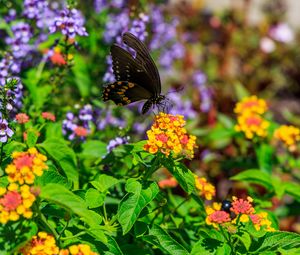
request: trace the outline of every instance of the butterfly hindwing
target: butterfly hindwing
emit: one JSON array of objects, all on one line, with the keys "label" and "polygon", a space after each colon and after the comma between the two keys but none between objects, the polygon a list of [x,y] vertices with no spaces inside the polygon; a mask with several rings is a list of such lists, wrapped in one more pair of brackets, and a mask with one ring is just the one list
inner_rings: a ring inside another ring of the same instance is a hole
[{"label": "butterfly hindwing", "polygon": [[125,81],[117,81],[113,83],[108,85],[104,88],[103,95],[103,100],[106,101],[110,100],[114,101],[117,105],[126,105],[140,100],[147,99],[151,98],[151,93],[150,93],[145,89],[137,84],[131,82]]}]

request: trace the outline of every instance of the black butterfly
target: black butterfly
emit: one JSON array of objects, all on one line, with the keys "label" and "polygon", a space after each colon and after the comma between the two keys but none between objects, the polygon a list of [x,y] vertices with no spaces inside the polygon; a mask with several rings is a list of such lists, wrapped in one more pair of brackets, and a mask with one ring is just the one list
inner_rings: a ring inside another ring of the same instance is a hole
[{"label": "black butterfly", "polygon": [[135,58],[126,50],[115,44],[111,48],[111,53],[113,64],[113,72],[117,82],[108,85],[104,88],[103,95],[103,101],[113,100],[118,105],[126,105],[138,101],[146,99],[147,100],[143,106],[142,110],[142,114],[144,114],[150,109],[152,105],[164,106],[163,101],[167,98],[163,95],[161,95],[161,83],[158,70],[145,45],[137,37],[128,32],[123,34],[123,42],[137,53],[136,54]]}]

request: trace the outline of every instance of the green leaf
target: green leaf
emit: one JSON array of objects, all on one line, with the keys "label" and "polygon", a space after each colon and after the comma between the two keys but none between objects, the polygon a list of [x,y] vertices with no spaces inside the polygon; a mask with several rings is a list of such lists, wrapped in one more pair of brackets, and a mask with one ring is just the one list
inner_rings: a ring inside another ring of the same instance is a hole
[{"label": "green leaf", "polygon": [[169,159],[169,158],[163,161],[164,166],[166,167],[175,178],[183,189],[189,194],[191,194],[194,190],[195,192],[195,178],[193,173],[183,164],[179,162],[174,162],[173,159]]},{"label": "green leaf", "polygon": [[299,201],[300,201],[300,185],[296,183],[289,182],[285,182],[284,184],[285,190],[285,192]]},{"label": "green leaf", "polygon": [[26,142],[29,148],[33,147],[35,146],[38,139],[38,135],[37,131],[33,129],[28,129],[26,133],[27,133],[27,137]]},{"label": "green leaf", "polygon": [[224,255],[231,254],[231,249],[229,245],[220,241],[216,239],[210,238],[202,238],[193,246],[190,255]]},{"label": "green leaf", "polygon": [[60,184],[66,187],[66,188],[70,188],[71,187],[71,183],[68,183],[67,179],[58,173],[55,169],[51,170],[50,169],[46,171],[45,170],[42,176],[36,177],[35,182],[36,185],[40,186],[44,186],[50,183],[53,183]]},{"label": "green leaf", "polygon": [[119,207],[118,212],[118,220],[122,227],[123,234],[126,234],[132,227],[138,218],[142,210],[155,198],[159,191],[158,185],[154,182],[151,183],[144,187],[139,182],[134,179],[129,179],[126,184],[126,191],[128,192],[122,200]]},{"label": "green leaf", "polygon": [[[49,100],[49,95],[52,91],[53,87],[51,85],[47,85],[39,86],[39,82],[42,74],[38,75],[36,74],[38,73],[37,69],[32,69],[26,73],[26,76],[22,81],[27,88],[29,92],[28,94],[33,104],[36,108],[37,109],[41,109],[44,105],[47,100]],[[42,61],[41,64],[38,68],[42,68],[43,66]]]},{"label": "green leaf", "polygon": [[275,176],[273,176],[271,177],[272,185],[273,187],[277,197],[280,199],[281,199],[285,192],[285,187],[286,187],[279,177]]},{"label": "green leaf", "polygon": [[73,150],[69,147],[67,145],[65,141],[61,139],[52,138],[45,140],[43,143],[36,145],[40,148],[44,149],[55,162],[57,166],[59,166],[63,171],[69,180],[73,182],[75,190],[78,187],[79,182],[78,178],[79,178],[77,169],[76,164],[76,155]]},{"label": "green leaf", "polygon": [[90,140],[82,144],[82,147],[83,149],[80,155],[82,158],[89,159],[98,159],[106,155],[107,153],[107,148],[106,150],[107,145],[106,143],[99,141]]},{"label": "green leaf", "polygon": [[109,250],[104,253],[106,255],[123,255],[123,253],[117,243],[113,237],[109,236],[108,237],[108,241],[107,246]]},{"label": "green leaf", "polygon": [[103,205],[106,195],[102,193],[101,194],[98,190],[90,188],[91,189],[88,189],[85,195],[85,199],[87,204],[89,208],[96,208]]},{"label": "green leaf", "polygon": [[258,253],[259,254],[263,252],[270,251],[277,251],[280,247],[280,249],[284,249],[286,251],[291,250],[296,248],[300,251],[300,235],[295,233],[289,232],[277,231],[275,232],[268,232],[266,235],[257,242],[251,246],[249,251]]},{"label": "green leaf", "polygon": [[243,233],[238,233],[234,236],[236,237],[242,242],[246,250],[248,251],[250,247],[251,243],[251,236],[246,232],[241,232]]},{"label": "green leaf", "polygon": [[164,252],[171,255],[188,255],[189,253],[186,249],[175,240],[163,229],[159,226],[157,225],[153,225],[149,232],[149,236],[144,237],[143,239],[148,242],[156,246],[157,246]]},{"label": "green leaf", "polygon": [[22,143],[15,141],[11,141],[5,145],[4,148],[5,154],[10,155],[12,154],[12,152],[16,151],[20,152],[26,149],[26,145],[23,143]]},{"label": "green leaf", "polygon": [[244,97],[248,97],[249,95],[249,93],[244,85],[237,81],[237,82],[234,83],[234,87],[236,95],[238,100],[241,101]]},{"label": "green leaf", "polygon": [[252,183],[259,184],[265,187],[270,191],[274,190],[273,189],[273,187],[270,175],[259,170],[253,169],[249,170],[247,170],[240,173],[230,178],[231,180],[240,181],[244,181]]},{"label": "green leaf", "polygon": [[115,185],[121,181],[113,177],[108,175],[103,174],[99,176],[98,176],[96,180],[91,182],[91,183],[95,188],[101,192],[105,192],[106,191],[111,187]]},{"label": "green leaf", "polygon": [[91,88],[91,84],[92,84],[89,73],[87,62],[85,61],[88,61],[78,54],[77,53],[74,57],[74,60],[75,64],[72,69],[73,72],[75,77],[75,82],[79,90],[81,97],[85,97],[89,96]]},{"label": "green leaf", "polygon": [[274,153],[274,148],[270,146],[272,145],[266,144],[262,144],[256,149],[256,153],[259,167],[263,172],[268,173],[270,174],[272,171],[273,161],[274,161],[273,157]]},{"label": "green leaf", "polygon": [[63,139],[62,128],[62,124],[59,122],[55,122],[57,123],[47,123],[46,128],[46,139],[50,139],[54,137],[56,138]]},{"label": "green leaf", "polygon": [[102,221],[102,217],[98,214],[93,211],[87,209],[87,205],[85,201],[80,197],[76,195],[63,186],[59,184],[53,184],[53,183],[42,187],[40,196],[41,198],[58,205],[75,214],[81,217],[86,223],[92,227],[97,227]]}]

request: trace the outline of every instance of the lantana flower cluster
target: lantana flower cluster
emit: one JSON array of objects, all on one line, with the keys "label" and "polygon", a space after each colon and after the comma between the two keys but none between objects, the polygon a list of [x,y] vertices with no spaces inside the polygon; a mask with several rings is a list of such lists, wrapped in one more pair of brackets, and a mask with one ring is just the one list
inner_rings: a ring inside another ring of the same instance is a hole
[{"label": "lantana flower cluster", "polygon": [[39,232],[37,235],[32,237],[31,241],[28,242],[25,246],[21,248],[20,253],[26,255],[37,254],[41,254],[50,255],[57,254],[59,253],[59,249],[57,245],[53,236],[48,234],[45,232]]},{"label": "lantana flower cluster", "polygon": [[48,166],[44,162],[48,159],[44,155],[39,153],[34,147],[25,152],[13,152],[12,157],[13,159],[12,163],[7,166],[5,170],[9,184],[6,188],[2,187],[0,189],[0,223],[5,224],[9,221],[17,221],[22,216],[25,218],[31,218],[33,213],[31,209],[33,204],[36,199],[38,192],[35,188],[30,186],[34,183],[35,176],[41,176],[44,170],[48,169]]},{"label": "lantana flower cluster", "polygon": [[260,230],[262,228],[267,231],[276,231],[272,226],[272,222],[268,219],[268,215],[266,212],[262,212],[256,213],[252,203],[253,203],[253,199],[251,197],[247,197],[247,199],[238,198],[233,195],[232,202],[230,208],[222,208],[222,204],[214,202],[211,206],[206,206],[206,214],[207,212],[206,222],[208,225],[212,225],[216,228],[219,228],[219,225],[229,225],[235,225],[241,222],[247,223],[251,220],[256,230]]},{"label": "lantana flower cluster", "polygon": [[208,182],[206,178],[202,177],[197,177],[199,176],[195,175],[195,185],[197,189],[199,192],[200,196],[202,196],[207,200],[212,200],[216,193],[216,189],[215,188],[212,184]]},{"label": "lantana flower cluster", "polygon": [[33,184],[36,176],[41,176],[44,170],[48,169],[48,166],[44,163],[47,159],[46,155],[40,154],[35,148],[31,148],[25,152],[13,152],[12,156],[13,162],[6,167],[5,171],[8,175],[9,182],[17,182],[22,185],[23,183],[29,184]]},{"label": "lantana flower cluster", "polygon": [[159,113],[155,118],[155,121],[150,130],[147,131],[148,138],[147,143],[144,147],[145,150],[153,154],[160,152],[168,156],[173,152],[174,156],[183,155],[189,158],[193,158],[196,139],[196,137],[192,135],[188,135],[186,129],[184,128],[185,122],[182,115],[175,115],[163,113]]},{"label": "lantana flower cluster", "polygon": [[59,255],[97,255],[98,253],[92,251],[89,245],[85,244],[80,244],[78,245],[73,245],[69,247],[67,248],[69,249],[64,249],[59,252]]},{"label": "lantana flower cluster", "polygon": [[33,236],[31,240],[23,247],[20,249],[20,253],[24,255],[55,255],[53,254],[62,255],[97,255],[98,253],[92,251],[89,245],[85,244],[72,245],[66,249],[63,249],[59,250],[59,248],[56,244],[56,242],[53,236],[44,232],[40,232],[35,236]]},{"label": "lantana flower cluster", "polygon": [[0,223],[5,224],[9,221],[15,221],[19,220],[20,216],[27,218],[31,218],[33,213],[30,209],[32,205],[36,198],[32,192],[29,185],[24,185],[20,186],[16,183],[12,183],[6,188],[0,187]]},{"label": "lantana flower cluster", "polygon": [[267,130],[270,124],[266,119],[264,119],[263,115],[267,110],[268,108],[265,100],[257,98],[256,96],[253,96],[244,98],[241,102],[238,102],[234,110],[237,115],[237,124],[234,129],[239,132],[243,132],[248,139],[252,139],[256,136],[261,137],[267,137]]},{"label": "lantana flower cluster", "polygon": [[293,152],[296,151],[297,147],[297,143],[299,143],[300,139],[300,129],[291,125],[282,125],[277,129],[275,130],[274,135],[275,139],[279,140],[280,141],[287,147],[289,151]]}]

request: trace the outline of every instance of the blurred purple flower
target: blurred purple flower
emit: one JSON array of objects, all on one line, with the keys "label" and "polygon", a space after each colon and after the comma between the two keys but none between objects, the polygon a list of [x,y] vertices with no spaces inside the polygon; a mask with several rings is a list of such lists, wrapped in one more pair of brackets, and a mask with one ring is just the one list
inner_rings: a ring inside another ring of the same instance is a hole
[{"label": "blurred purple flower", "polygon": [[106,57],[107,67],[106,73],[104,74],[103,81],[106,82],[110,83],[115,81],[115,78],[113,72],[112,63],[112,59],[110,55]]},{"label": "blurred purple flower", "polygon": [[29,43],[29,42],[33,35],[32,36],[31,27],[26,23],[22,22],[18,22],[11,27],[13,35],[13,37],[7,37],[5,41],[11,47],[12,55],[13,57],[17,59],[25,57],[33,48]]},{"label": "blurred purple flower", "polygon": [[194,85],[199,92],[200,94],[201,103],[200,106],[201,111],[206,112],[207,112],[210,110],[211,106],[211,99],[212,95],[211,91],[206,85],[207,78],[206,78],[205,74],[200,71],[198,71],[194,73],[193,76]]},{"label": "blurred purple flower", "polygon": [[197,116],[197,112],[193,109],[192,102],[189,100],[183,101],[180,94],[178,93],[169,93],[168,96],[172,103],[172,107],[169,113],[172,114],[176,115],[177,114],[182,115],[186,118],[188,119],[192,119],[196,117]]},{"label": "blurred purple flower", "polygon": [[110,15],[108,20],[106,24],[104,35],[104,41],[109,44],[117,41],[117,37],[121,37],[122,33],[128,30],[129,24],[130,23],[129,12],[127,9],[123,9],[121,13],[115,14]]},{"label": "blurred purple flower", "polygon": [[44,10],[48,7],[48,4],[46,0],[24,0],[23,4],[24,8],[23,15],[29,19],[36,19],[36,20],[40,19],[43,14]]},{"label": "blurred purple flower", "polygon": [[9,9],[8,13],[4,18],[7,23],[11,23],[10,22],[15,20],[16,18],[16,14],[17,14],[15,9]]},{"label": "blurred purple flower", "polygon": [[[13,79],[18,82],[16,83],[14,88],[12,89],[8,89],[6,93],[7,100],[6,104],[7,103],[6,107],[9,113],[9,116],[13,119],[22,107],[23,105],[22,98],[23,100],[23,86],[19,77],[12,77],[6,80],[9,82],[12,78]],[[1,104],[2,106],[2,101]]]},{"label": "blurred purple flower", "polygon": [[78,120],[71,111],[66,114],[66,118],[63,120],[62,125],[62,133],[67,136],[69,140],[74,140],[75,136],[75,130],[78,126],[77,124]]},{"label": "blurred purple flower", "polygon": [[290,43],[293,41],[294,41],[295,36],[294,32],[288,24],[284,23],[279,23],[271,28],[269,32],[271,38],[279,42],[286,43]]},{"label": "blurred purple flower", "polygon": [[260,44],[260,48],[263,52],[267,53],[270,53],[274,51],[276,46],[276,45],[273,40],[267,37],[263,37],[262,39],[261,37]]},{"label": "blurred purple flower", "polygon": [[65,9],[61,10],[59,16],[55,17],[52,25],[49,27],[50,33],[53,33],[57,31],[61,31],[62,34],[70,38],[74,38],[76,35],[83,36],[87,36],[88,34],[84,26],[84,20],[81,14],[78,10],[65,8]]},{"label": "blurred purple flower", "polygon": [[95,121],[96,125],[98,130],[102,130],[108,126],[111,127],[125,128],[126,123],[123,119],[113,116],[113,114],[111,110],[109,109],[107,110],[98,110],[98,114]]},{"label": "blurred purple flower", "polygon": [[124,144],[128,144],[129,138],[130,137],[117,137],[114,139],[110,140],[107,146],[107,149],[108,153],[112,151],[115,148],[119,146]]},{"label": "blurred purple flower", "polygon": [[2,114],[0,112],[0,142],[4,143],[7,142],[7,141],[10,136],[11,138],[14,133],[12,130],[12,129],[9,128],[7,120],[6,120],[2,118]]},{"label": "blurred purple flower", "polygon": [[79,116],[78,116],[80,120],[84,121],[82,122],[87,122],[93,120],[93,109],[91,105],[89,103],[88,105],[84,105],[82,109],[79,110]]}]

